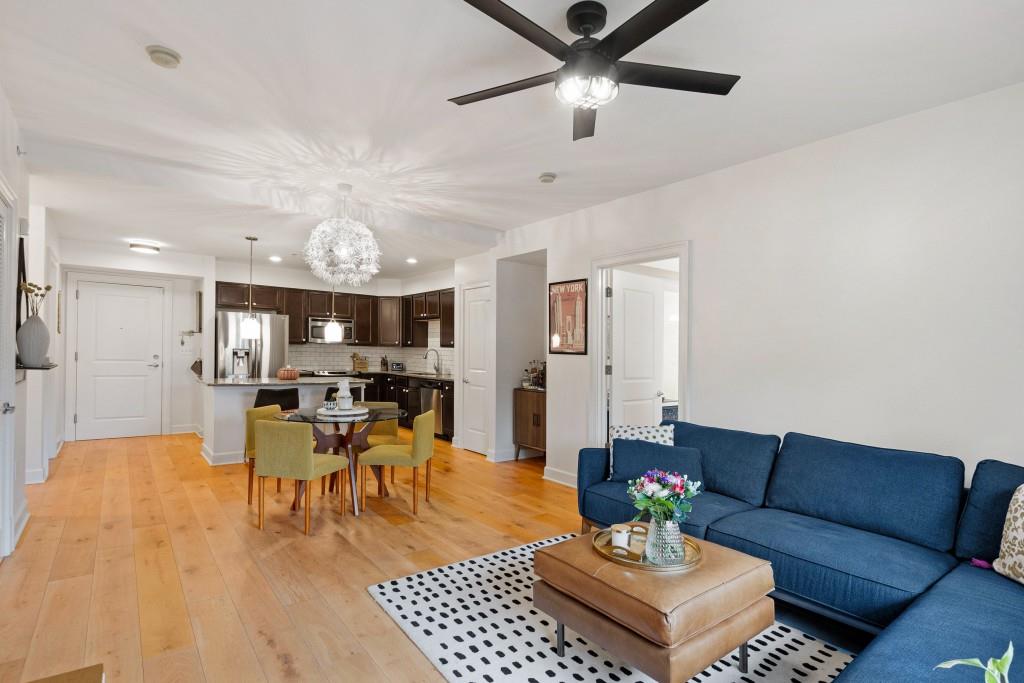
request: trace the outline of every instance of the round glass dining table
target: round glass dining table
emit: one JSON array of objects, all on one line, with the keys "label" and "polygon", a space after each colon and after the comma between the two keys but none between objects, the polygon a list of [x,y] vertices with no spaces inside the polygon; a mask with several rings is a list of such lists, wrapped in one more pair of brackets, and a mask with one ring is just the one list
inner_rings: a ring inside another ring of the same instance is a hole
[{"label": "round glass dining table", "polygon": [[[278,413],[278,419],[311,424],[316,440],[315,452],[341,454],[343,449],[349,460],[349,480],[353,503],[354,515],[359,516],[359,509],[357,492],[358,452],[369,447],[367,438],[372,430],[373,423],[399,419],[409,414],[405,410],[394,408],[369,407],[367,414],[349,417],[330,416],[319,413],[316,407]],[[376,466],[372,468],[377,479],[379,487],[385,496],[389,495],[384,480],[383,467]],[[305,482],[301,482],[292,508],[296,510],[304,492]],[[331,475],[331,488],[333,492],[335,484],[342,485],[335,475]]]}]

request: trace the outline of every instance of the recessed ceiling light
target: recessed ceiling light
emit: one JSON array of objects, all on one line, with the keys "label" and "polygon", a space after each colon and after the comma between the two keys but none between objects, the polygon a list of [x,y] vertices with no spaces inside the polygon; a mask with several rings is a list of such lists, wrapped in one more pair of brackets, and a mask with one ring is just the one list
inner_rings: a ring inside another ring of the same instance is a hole
[{"label": "recessed ceiling light", "polygon": [[410,257],[405,260],[407,264],[417,264],[419,260],[414,257]]},{"label": "recessed ceiling light", "polygon": [[175,69],[181,64],[181,55],[174,50],[164,46],[158,45],[148,45],[146,50],[152,62],[161,67],[169,69]]},{"label": "recessed ceiling light", "polygon": [[129,249],[138,253],[151,254],[160,254],[160,248],[152,244],[139,242],[129,242]]},{"label": "recessed ceiling light", "polygon": [[541,183],[547,184],[554,183],[557,177],[556,173],[550,172],[545,172],[540,174],[539,179]]},{"label": "recessed ceiling light", "polygon": [[270,261],[274,263],[278,263],[282,261],[282,257],[277,255],[272,255],[268,257]]}]

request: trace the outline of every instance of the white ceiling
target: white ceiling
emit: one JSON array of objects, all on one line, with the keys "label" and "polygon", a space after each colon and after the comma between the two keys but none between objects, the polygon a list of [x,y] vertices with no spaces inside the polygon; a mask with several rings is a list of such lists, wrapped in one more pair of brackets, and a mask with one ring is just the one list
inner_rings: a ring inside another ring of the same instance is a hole
[{"label": "white ceiling", "polygon": [[[354,183],[356,199],[373,206],[386,256],[384,276],[402,276],[405,256],[419,256],[421,273],[493,243],[495,232],[613,199],[859,127],[1024,80],[1024,4],[1017,0],[861,0],[854,2],[811,0],[713,0],[630,55],[631,60],[736,73],[743,77],[728,98],[624,86],[617,100],[599,112],[596,138],[571,142],[571,113],[544,87],[460,108],[445,101],[450,97],[554,69],[555,60],[460,0],[306,0],[286,3],[267,0],[91,1],[1,0],[0,79],[25,134],[31,170],[47,180],[33,198],[55,207],[59,228],[77,237],[103,240],[148,236],[187,250],[232,257],[242,235],[255,231],[268,249],[297,253],[310,226],[337,209],[337,182]],[[572,39],[563,22],[567,1],[519,0],[508,3],[568,42]],[[184,55],[179,70],[162,70],[147,61],[144,45],[165,43]],[[610,29],[644,6],[646,0],[608,0]],[[560,176],[552,186],[536,181],[543,170]]]}]

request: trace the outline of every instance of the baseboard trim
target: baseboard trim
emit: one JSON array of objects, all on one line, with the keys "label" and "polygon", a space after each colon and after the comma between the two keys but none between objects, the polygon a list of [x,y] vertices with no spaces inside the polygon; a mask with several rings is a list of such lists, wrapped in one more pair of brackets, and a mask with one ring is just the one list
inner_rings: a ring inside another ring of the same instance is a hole
[{"label": "baseboard trim", "polygon": [[210,451],[205,441],[200,452],[209,465],[214,466],[233,464],[240,464],[244,460],[242,451],[231,451],[223,453],[214,453]]},{"label": "baseboard trim", "polygon": [[544,479],[576,489],[577,476],[575,472],[570,472],[554,468],[550,466],[546,466],[544,470]]},{"label": "baseboard trim", "polygon": [[14,525],[12,538],[13,538],[15,547],[19,543],[28,523],[30,516],[27,505],[27,502],[23,497],[20,510],[16,517]]},{"label": "baseboard trim", "polygon": [[45,483],[48,474],[41,468],[36,469],[26,469],[25,476],[25,485],[32,485]]},{"label": "baseboard trim", "polygon": [[201,436],[201,426],[194,424],[183,424],[181,425],[173,425],[171,429],[171,434],[192,433],[197,434]]}]

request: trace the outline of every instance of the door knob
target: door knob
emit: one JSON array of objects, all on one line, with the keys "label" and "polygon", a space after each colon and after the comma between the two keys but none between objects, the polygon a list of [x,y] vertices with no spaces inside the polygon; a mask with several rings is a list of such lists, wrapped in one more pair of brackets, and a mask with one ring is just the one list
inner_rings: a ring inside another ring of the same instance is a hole
[{"label": "door knob", "polygon": [[664,396],[664,392],[659,390],[656,394],[657,397],[662,397]]},{"label": "door knob", "polygon": [[469,379],[467,378],[463,378],[462,381],[465,384],[469,384]]},{"label": "door knob", "polygon": [[10,414],[15,412],[16,406],[8,402],[4,402],[0,410],[0,414]]},{"label": "door knob", "polygon": [[156,368],[160,367],[160,364],[158,363],[150,363],[152,364],[148,364],[148,367]]}]

